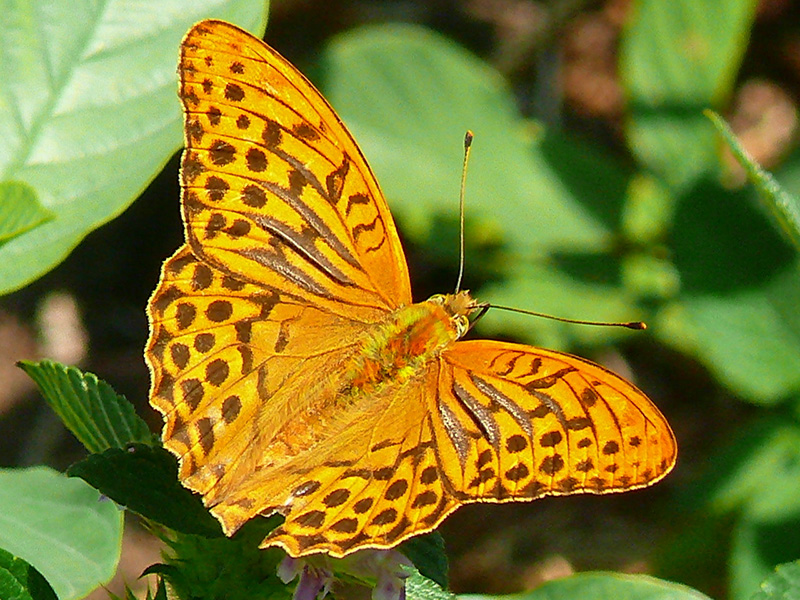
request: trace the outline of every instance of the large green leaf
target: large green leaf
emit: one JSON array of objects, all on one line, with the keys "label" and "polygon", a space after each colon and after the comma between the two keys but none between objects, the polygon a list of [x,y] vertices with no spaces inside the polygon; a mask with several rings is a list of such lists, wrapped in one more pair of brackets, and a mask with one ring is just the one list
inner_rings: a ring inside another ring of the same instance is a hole
[{"label": "large green leaf", "polygon": [[800,330],[796,308],[800,302],[800,265],[796,264],[776,276],[764,290],[749,290],[721,295],[688,296],[681,304],[669,307],[661,313],[654,331],[665,342],[699,357],[721,383],[729,387],[746,400],[761,404],[773,404],[789,398],[800,389]]},{"label": "large green leaf", "polygon": [[[621,199],[627,181],[622,171],[603,156],[588,151],[585,145],[566,148],[520,117],[508,86],[497,72],[449,40],[422,28],[403,25],[365,27],[338,37],[324,52],[322,89],[353,132],[377,174],[394,212],[407,232],[418,239],[429,235],[441,215],[457,215],[464,132],[469,129],[475,133],[467,185],[467,218],[496,233],[515,250],[530,256],[554,249],[590,251],[604,248],[610,240],[609,205]],[[477,235],[473,228],[466,235]],[[433,234],[445,238],[440,230]]]},{"label": "large green leaf", "polygon": [[716,146],[713,127],[701,112],[706,109],[720,107],[728,98],[745,49],[757,2],[753,0],[721,0],[717,2],[698,2],[694,0],[641,0],[633,5],[633,16],[623,35],[620,61],[622,81],[627,93],[632,113],[627,126],[628,141],[635,157],[678,189],[690,184],[698,175],[716,169]]},{"label": "large green leaf", "polygon": [[99,493],[80,480],[71,479],[46,467],[0,470],[0,547],[23,559],[40,571],[62,600],[79,599],[98,586],[107,583],[114,574],[120,553],[122,530],[122,513],[113,502],[101,498]]},{"label": "large green leaf", "polygon": [[459,596],[459,600],[537,600],[704,600],[709,600],[707,596],[689,587],[647,576],[596,572],[598,573],[584,573],[546,583],[534,590],[524,593],[505,596],[464,595]]},{"label": "large green leaf", "polygon": [[655,324],[654,332],[662,341],[699,357],[721,382],[748,400],[759,403],[776,403],[800,389],[800,316],[800,262],[794,249],[769,221],[763,210],[759,209],[752,190],[732,192],[711,181],[701,181],[676,206],[672,237],[672,254],[675,267],[680,275],[680,298],[665,307]]},{"label": "large green leaf", "polygon": [[0,244],[0,293],[18,289],[56,265],[87,233],[120,213],[135,199],[181,144],[181,123],[175,69],[181,37],[194,22],[210,16],[226,18],[255,31],[262,32],[266,13],[265,2],[250,0],[197,0],[188,4],[183,0],[151,0],[135,3],[99,3],[88,0],[68,2],[15,2],[4,5],[0,28],[0,124],[3,142],[0,146],[0,181],[15,180],[28,184],[54,219]]}]

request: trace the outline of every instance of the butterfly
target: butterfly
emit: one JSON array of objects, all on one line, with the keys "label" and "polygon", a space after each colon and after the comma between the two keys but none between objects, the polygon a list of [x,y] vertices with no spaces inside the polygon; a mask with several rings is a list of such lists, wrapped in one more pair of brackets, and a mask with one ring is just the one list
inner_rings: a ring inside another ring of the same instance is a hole
[{"label": "butterfly", "polygon": [[674,465],[677,445],[666,419],[646,396],[623,378],[580,357],[519,344],[488,340],[461,340],[480,305],[466,290],[413,304],[406,260],[388,205],[358,145],[329,104],[303,75],[269,46],[234,25],[209,19],[194,26],[182,42],[179,67],[180,93],[185,115],[185,145],[180,173],[185,242],[163,265],[160,280],[148,304],[150,334],[145,353],[152,377],[151,404],[164,416],[163,444],[178,457],[180,482],[199,494],[229,536],[255,516],[279,513],[286,518],[261,544],[280,547],[294,558],[318,552],[340,557],[363,548],[390,548],[412,536],[433,530],[448,515],[465,503],[530,500],[549,495],[616,492],[648,486],[664,477]]}]

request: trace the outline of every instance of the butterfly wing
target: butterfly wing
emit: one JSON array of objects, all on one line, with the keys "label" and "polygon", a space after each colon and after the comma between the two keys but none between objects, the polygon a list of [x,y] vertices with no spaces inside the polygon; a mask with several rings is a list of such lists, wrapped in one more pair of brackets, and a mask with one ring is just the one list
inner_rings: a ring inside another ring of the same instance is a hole
[{"label": "butterfly wing", "polygon": [[[348,131],[316,89],[291,65],[261,41],[234,26],[218,21],[205,21],[192,28],[181,46],[180,72],[186,143],[181,172],[183,216],[187,243],[166,262],[147,310],[151,328],[145,356],[152,374],[151,402],[164,416],[163,442],[180,459],[180,480],[212,506],[241,500],[243,486],[255,469],[266,469],[278,428],[304,412],[313,412],[314,394],[303,394],[321,374],[334,372],[346,365],[364,328],[411,299],[407,268],[393,220],[373,174]],[[241,508],[224,522],[230,533],[257,512]],[[296,395],[276,394],[291,380]]]},{"label": "butterfly wing", "polygon": [[615,491],[645,486],[663,477],[675,461],[675,442],[667,423],[645,396],[624,380],[585,360],[530,347],[489,341],[457,342],[423,364],[411,380],[387,379],[375,385],[368,401],[343,411],[342,375],[358,363],[364,332],[394,309],[411,302],[407,269],[393,221],[374,178],[352,138],[319,93],[295,69],[264,44],[232,25],[208,20],[193,27],[183,42],[180,70],[187,145],[182,165],[183,205],[187,244],[166,262],[148,308],[151,330],[146,356],[153,378],[151,402],[165,416],[164,445],[179,457],[181,481],[202,495],[229,535],[254,515],[280,511],[287,519],[264,543],[282,546],[294,556],[324,551],[338,557],[363,547],[391,547],[410,536],[433,529],[451,511],[466,502],[530,499],[549,494]]},{"label": "butterfly wing", "polygon": [[[436,396],[439,378],[439,364],[434,362],[410,385],[387,384],[357,418],[350,418],[325,447],[314,448],[314,460],[297,459],[305,469],[288,465],[285,473],[269,481],[253,481],[253,487],[271,486],[282,491],[282,499],[277,505],[263,508],[282,512],[286,521],[268,535],[261,546],[280,546],[293,556],[322,552],[338,557],[363,548],[391,548],[410,536],[431,530],[460,503],[440,475],[442,471],[435,446],[433,415],[428,410],[430,399]],[[236,505],[224,509],[235,515]]]},{"label": "butterfly wing", "polygon": [[269,46],[233,25],[218,21],[204,21],[193,27],[183,40],[179,70],[181,78],[180,95],[184,105],[186,146],[181,172],[187,243],[197,257],[244,280],[268,287],[280,285],[281,291],[350,318],[360,309],[370,315],[410,303],[411,297],[407,267],[394,222],[374,176],[354,140],[325,99],[306,78]]},{"label": "butterfly wing", "polygon": [[621,491],[647,486],[667,475],[676,459],[676,442],[667,421],[649,399],[633,385],[597,364],[574,356],[523,345],[486,340],[458,342],[442,354],[444,365],[434,412],[438,417],[434,431],[441,471],[460,501],[507,501],[584,492],[601,493]]},{"label": "butterfly wing", "polygon": [[337,557],[362,547],[389,548],[412,536],[434,529],[448,514],[464,503],[530,500],[547,495],[617,492],[647,486],[664,477],[675,463],[676,443],[668,423],[649,399],[630,383],[594,363],[573,356],[517,344],[482,340],[457,342],[433,361],[413,386],[386,389],[381,393],[393,396],[382,413],[362,420],[376,426],[340,437],[350,445],[332,448],[326,463],[297,480],[286,502],[286,521],[265,540],[266,545],[280,545],[293,555],[325,551]]},{"label": "butterfly wing", "polygon": [[207,504],[226,494],[236,499],[241,482],[255,466],[245,458],[255,453],[266,459],[269,445],[281,423],[307,408],[313,397],[296,393],[292,407],[288,404],[291,394],[277,393],[302,370],[312,378],[339,367],[352,350],[353,343],[362,331],[365,324],[333,316],[328,311],[295,301],[278,291],[240,280],[198,258],[184,245],[163,265],[161,281],[147,306],[151,330],[145,355],[152,374],[151,404],[164,415],[163,444],[180,459],[179,479],[188,487],[203,494]]}]

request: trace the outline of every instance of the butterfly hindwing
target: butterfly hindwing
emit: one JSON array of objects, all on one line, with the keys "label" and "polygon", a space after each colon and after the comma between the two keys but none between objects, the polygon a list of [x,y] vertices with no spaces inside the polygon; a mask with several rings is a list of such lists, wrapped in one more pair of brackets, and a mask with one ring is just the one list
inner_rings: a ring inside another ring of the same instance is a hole
[{"label": "butterfly hindwing", "polygon": [[583,492],[602,493],[642,487],[658,480],[670,470],[675,460],[675,439],[663,416],[647,397],[629,382],[594,363],[574,356],[522,345],[488,340],[459,341],[443,353],[444,368],[434,411],[439,415],[435,432],[443,470],[462,499],[507,500]]},{"label": "butterfly hindwing", "polygon": [[265,545],[280,545],[294,555],[324,551],[340,557],[356,546],[388,548],[413,535],[433,529],[457,507],[467,503],[531,500],[547,495],[615,492],[647,486],[663,477],[674,465],[676,449],[673,434],[660,412],[635,386],[600,366],[574,356],[512,343],[479,340],[457,342],[432,363],[417,385],[400,393],[390,390],[391,402],[374,401],[383,411],[358,423],[370,423],[366,430],[340,435],[349,445],[321,450],[331,458],[304,474],[293,484],[302,494],[288,500],[287,521],[265,540]]},{"label": "butterfly hindwing", "polygon": [[285,502],[275,509],[286,516],[286,521],[264,540],[264,546],[279,545],[294,556],[317,552],[340,556],[360,548],[390,548],[411,536],[434,529],[459,503],[441,476],[441,467],[437,458],[431,415],[426,412],[427,399],[437,393],[438,369],[434,363],[413,386],[391,386],[376,397],[367,412],[354,419],[324,448],[319,448],[314,464],[305,469],[288,464],[288,471],[268,484],[285,492]]},{"label": "butterfly hindwing", "polygon": [[328,370],[331,362],[352,352],[352,341],[363,329],[364,323],[347,320],[297,301],[275,289],[267,289],[235,278],[197,258],[187,246],[182,247],[163,265],[161,281],[147,306],[151,329],[146,355],[152,374],[151,403],[165,416],[164,445],[180,458],[180,477],[186,486],[205,495],[207,502],[212,502],[253,469],[253,460],[245,457],[257,452],[263,461],[279,420],[269,415],[292,415],[291,410],[303,411],[303,396],[290,398],[287,387],[302,368]]}]

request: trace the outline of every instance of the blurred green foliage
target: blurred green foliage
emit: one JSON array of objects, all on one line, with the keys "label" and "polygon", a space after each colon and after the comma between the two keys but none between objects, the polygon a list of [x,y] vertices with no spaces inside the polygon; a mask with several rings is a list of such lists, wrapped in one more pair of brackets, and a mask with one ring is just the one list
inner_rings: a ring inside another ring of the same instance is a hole
[{"label": "blurred green foliage", "polygon": [[[667,350],[707,369],[720,396],[740,418],[733,432],[706,432],[716,443],[705,465],[693,465],[694,481],[681,487],[670,506],[671,540],[656,558],[657,575],[705,590],[727,568],[728,598],[797,598],[800,549],[800,267],[798,256],[800,155],[791,155],[773,177],[751,162],[719,118],[702,114],[707,108],[724,113],[731,99],[754,19],[756,1],[636,0],[622,37],[619,70],[627,101],[624,160],[603,146],[520,116],[512,90],[497,71],[441,35],[410,25],[377,25],[351,31],[332,40],[315,63],[318,84],[355,134],[383,187],[408,243],[431,264],[456,270],[457,204],[462,135],[468,128],[476,133],[467,186],[467,286],[477,287],[481,300],[581,319],[648,321],[653,335],[637,346],[655,352]],[[257,31],[264,16],[263,2],[196,2],[188,13],[183,3],[161,1],[136,13],[106,9],[101,20],[89,4],[40,3],[52,9],[34,17],[20,4],[6,10],[0,28],[4,54],[0,63],[0,130],[6,133],[0,152],[0,289],[19,289],[57,264],[86,234],[126,209],[181,143],[174,68],[180,37],[193,22],[209,16],[224,17]],[[170,457],[147,445],[126,454],[127,443],[149,441],[124,400],[96,379],[46,364],[34,377],[83,440],[96,453],[73,471],[103,490],[114,470],[145,468],[171,477]],[[562,349],[579,347],[593,353],[610,344],[631,342],[627,331],[575,327],[491,310],[478,330]],[[701,593],[660,581],[597,573],[550,584],[518,598],[702,598]],[[20,587],[44,574],[62,598],[78,598],[87,590],[86,568],[69,568],[28,550],[19,536],[2,539],[11,556],[0,555],[0,590]],[[153,490],[127,483],[114,499],[163,524],[174,517],[151,511]],[[720,158],[723,144],[731,146],[755,185],[731,188]],[[448,597],[433,581],[413,579],[412,597]],[[672,402],[692,411],[706,411],[712,398],[689,394]],[[56,493],[40,472],[19,472],[45,494]],[[29,502],[18,523],[34,522],[43,509]],[[81,499],[83,517],[94,518],[96,495]],[[91,586],[108,579],[108,564],[99,564]],[[106,558],[115,561],[114,534],[104,539]],[[0,494],[1,514],[22,498]],[[203,545],[177,534],[175,549]],[[65,522],[64,533],[76,542],[85,534]],[[44,598],[53,593],[36,582],[29,596]],[[242,543],[241,539],[215,539],[208,544]],[[117,518],[99,509],[108,525]],[[196,506],[180,516],[192,521]],[[676,381],[683,374],[668,364]],[[117,415],[101,424],[98,415]]]}]

